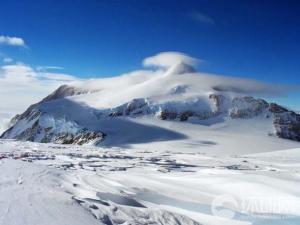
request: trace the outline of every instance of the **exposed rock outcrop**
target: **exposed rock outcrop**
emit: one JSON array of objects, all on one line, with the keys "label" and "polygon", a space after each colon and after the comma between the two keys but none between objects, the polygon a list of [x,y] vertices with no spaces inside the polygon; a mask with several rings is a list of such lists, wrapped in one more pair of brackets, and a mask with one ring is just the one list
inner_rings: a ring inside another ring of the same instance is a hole
[{"label": "exposed rock outcrop", "polygon": [[269,107],[269,111],[273,113],[282,113],[287,112],[289,111],[285,108],[281,106],[274,103],[270,103]]},{"label": "exposed rock outcrop", "polygon": [[272,112],[274,116],[273,124],[274,124],[275,131],[277,136],[282,138],[289,139],[297,141],[300,141],[300,115],[283,107],[273,103],[271,103],[269,107],[270,112]]},{"label": "exposed rock outcrop", "polygon": [[213,112],[217,115],[221,114],[222,113],[226,112],[227,109],[229,104],[230,104],[228,100],[224,95],[218,94],[211,94],[210,93],[209,98],[212,102],[214,106]]},{"label": "exposed rock outcrop", "polygon": [[131,101],[127,103],[117,107],[111,110],[108,115],[111,117],[124,116],[135,115],[148,114],[150,110],[149,101],[148,103],[147,99],[139,98],[141,99],[134,99]]},{"label": "exposed rock outcrop", "polygon": [[198,120],[203,120],[208,119],[213,116],[214,116],[214,113],[209,111],[200,111],[202,112],[192,111],[190,110],[178,112],[170,111],[166,109],[164,109],[158,113],[158,117],[163,120],[172,120],[187,121],[190,117],[194,117],[200,119]]},{"label": "exposed rock outcrop", "polygon": [[103,140],[105,136],[106,135],[100,132],[90,131],[87,130],[87,129],[83,129],[81,130],[75,134],[65,133],[58,134],[54,139],[54,143],[63,144],[76,144],[81,145],[89,143],[93,143],[96,144]]},{"label": "exposed rock outcrop", "polygon": [[229,114],[231,118],[252,118],[264,112],[268,109],[269,105],[265,100],[261,99],[256,99],[252,97],[246,96],[244,97],[235,97],[232,101],[232,105],[229,111]]}]

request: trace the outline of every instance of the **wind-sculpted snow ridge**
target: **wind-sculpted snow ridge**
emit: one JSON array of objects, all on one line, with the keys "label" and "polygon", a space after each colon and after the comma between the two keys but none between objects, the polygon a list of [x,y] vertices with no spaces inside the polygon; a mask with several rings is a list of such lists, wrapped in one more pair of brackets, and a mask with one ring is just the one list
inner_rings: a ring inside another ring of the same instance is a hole
[{"label": "wind-sculpted snow ridge", "polygon": [[[254,81],[197,73],[192,65],[178,62],[165,68],[152,71],[138,71],[117,77],[86,81],[70,86],[63,85],[40,102],[29,107],[24,113],[13,118],[12,125],[1,137],[6,138],[40,142],[50,142],[70,144],[99,144],[107,137],[119,134],[125,126],[123,122],[127,121],[127,132],[122,134],[122,139],[135,142],[138,136],[130,137],[130,133],[138,131],[132,129],[133,119],[140,117],[150,117],[154,120],[178,121],[212,125],[233,119],[252,119],[264,117],[266,126],[273,125],[273,129],[267,131],[265,135],[274,134],[279,137],[299,141],[300,137],[300,128],[299,115],[280,106],[281,110],[276,109],[275,105],[259,98],[251,97],[251,94],[258,95],[268,91],[272,93],[276,87]],[[162,138],[162,140],[169,140],[175,137],[179,138],[179,130],[170,130],[171,138]],[[118,121],[122,122],[122,128],[118,129]],[[152,132],[159,132],[151,127]],[[200,125],[195,129],[201,129]]]}]

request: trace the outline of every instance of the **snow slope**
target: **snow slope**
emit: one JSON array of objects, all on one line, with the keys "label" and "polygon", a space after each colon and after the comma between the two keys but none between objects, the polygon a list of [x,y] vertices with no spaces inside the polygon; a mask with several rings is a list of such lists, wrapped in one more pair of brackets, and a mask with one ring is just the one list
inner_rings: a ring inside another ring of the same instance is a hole
[{"label": "snow slope", "polygon": [[[32,225],[43,224],[104,224],[108,225],[129,224],[138,225],[143,224],[192,225],[264,225],[297,225],[300,221],[299,163],[300,149],[295,149],[255,154],[228,156],[211,156],[204,153],[193,151],[179,152],[149,147],[145,149],[111,148],[110,149],[88,146],[45,144],[4,140],[0,142],[0,168],[3,174],[0,179],[0,189],[2,194],[0,198],[0,224],[28,224]],[[232,214],[221,214],[222,210],[229,210]],[[226,200],[221,205],[217,203],[221,200]]]},{"label": "snow slope", "polygon": [[65,192],[60,188],[59,177],[61,176],[61,172],[53,170],[45,166],[30,164],[21,161],[9,160],[1,160],[0,166],[2,173],[0,180],[1,185],[0,188],[1,193],[0,198],[0,224],[7,225],[31,225],[38,224],[43,225],[74,224],[78,225],[89,224],[93,225],[100,224],[89,213],[77,204],[73,202],[69,194]]},{"label": "snow slope", "polygon": [[[192,66],[183,62],[178,62],[166,68],[159,68],[153,71],[151,70],[137,71],[117,77],[86,81],[69,86],[64,85],[38,103],[28,108],[24,113],[17,117],[15,124],[3,134],[2,138],[18,139],[39,142],[51,142],[69,144],[93,144],[105,146],[131,145],[132,144],[174,140],[185,140],[187,136],[175,122],[172,129],[167,127],[171,124],[160,121],[181,121],[196,124],[199,124],[191,127],[195,133],[224,129],[215,127],[228,127],[229,131],[236,129],[242,135],[260,139],[261,135],[265,136],[269,146],[273,145],[274,138],[268,138],[269,134],[292,140],[300,140],[300,115],[275,104],[270,104],[262,99],[252,97],[248,95],[266,95],[278,91],[278,87],[249,80],[199,73],[195,72]],[[298,144],[282,141],[280,145],[275,145],[275,149],[287,147],[294,147]],[[263,123],[259,131],[250,132],[252,124]],[[239,127],[245,125],[249,124],[250,126],[241,131]],[[251,123],[245,122],[239,119],[251,120]],[[152,125],[143,122],[152,120]],[[238,123],[230,121],[237,118]],[[147,116],[147,120],[142,119]],[[265,145],[260,145],[262,149]]]}]

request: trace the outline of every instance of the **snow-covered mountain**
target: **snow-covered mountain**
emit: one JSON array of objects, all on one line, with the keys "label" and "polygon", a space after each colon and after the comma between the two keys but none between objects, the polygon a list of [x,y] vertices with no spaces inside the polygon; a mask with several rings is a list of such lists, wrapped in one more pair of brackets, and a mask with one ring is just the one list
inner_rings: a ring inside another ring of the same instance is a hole
[{"label": "snow-covered mountain", "polygon": [[300,144],[300,115],[286,108],[262,99],[272,96],[285,88],[249,80],[199,73],[194,68],[194,59],[173,53],[160,55],[146,59],[144,64],[155,66],[150,69],[133,72],[116,77],[76,82],[69,85],[64,85],[11,120],[9,129],[3,133],[2,138],[20,140],[0,140],[0,168],[4,175],[0,177],[0,203],[1,220],[6,224],[74,224],[106,224],[116,225],[125,224],[202,225],[289,224],[298,225],[300,220],[299,174]]},{"label": "snow-covered mountain", "polygon": [[[250,80],[199,73],[193,68],[192,63],[179,61],[166,68],[158,68],[154,70],[147,70],[137,71],[117,77],[93,80],[75,83],[71,86],[64,85],[38,103],[31,106],[22,114],[13,118],[11,127],[2,134],[1,138],[16,139],[38,142],[51,142],[67,144],[92,144],[101,145],[106,138],[122,133],[122,138],[127,139],[129,145],[136,138],[140,138],[144,135],[151,136],[153,132],[163,140],[167,140],[169,135],[180,137],[180,130],[153,129],[150,133],[142,133],[145,129],[138,118],[147,118],[159,124],[164,120],[185,123],[192,123],[198,125],[199,129],[203,125],[213,125],[233,120],[250,120],[257,121],[257,118],[263,118],[262,122],[269,129],[264,135],[275,135],[282,138],[300,141],[300,115],[274,103],[270,103],[260,98],[250,96],[252,95],[259,96],[267,93],[276,91],[276,87]],[[133,127],[140,131],[134,138],[129,135]],[[246,134],[250,131],[242,130]]]}]

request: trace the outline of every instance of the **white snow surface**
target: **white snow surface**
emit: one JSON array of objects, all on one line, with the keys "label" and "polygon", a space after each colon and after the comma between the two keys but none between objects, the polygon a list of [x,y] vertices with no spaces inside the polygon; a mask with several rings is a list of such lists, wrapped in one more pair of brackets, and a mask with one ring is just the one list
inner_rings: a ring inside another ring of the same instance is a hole
[{"label": "white snow surface", "polygon": [[[88,146],[81,146],[46,144],[8,140],[0,140],[0,147],[1,154],[0,167],[2,174],[0,178],[0,224],[11,225],[76,224],[80,225],[91,224],[167,224],[172,225],[176,224],[231,225],[261,224],[272,225],[298,225],[300,221],[300,193],[299,189],[300,153],[300,148],[288,149],[280,151],[264,151],[254,154],[239,154],[241,147],[235,150],[235,155],[220,156],[207,154],[202,148],[194,148],[184,151],[170,148],[166,149],[166,143],[156,147],[152,146],[135,148],[103,148]],[[227,209],[235,214],[231,218],[223,217],[212,210],[216,200],[225,196],[233,199],[236,204],[222,205],[221,210]],[[245,201],[253,207],[245,211]],[[284,208],[277,208],[278,204],[282,204]],[[195,144],[190,140],[190,145]]]}]

